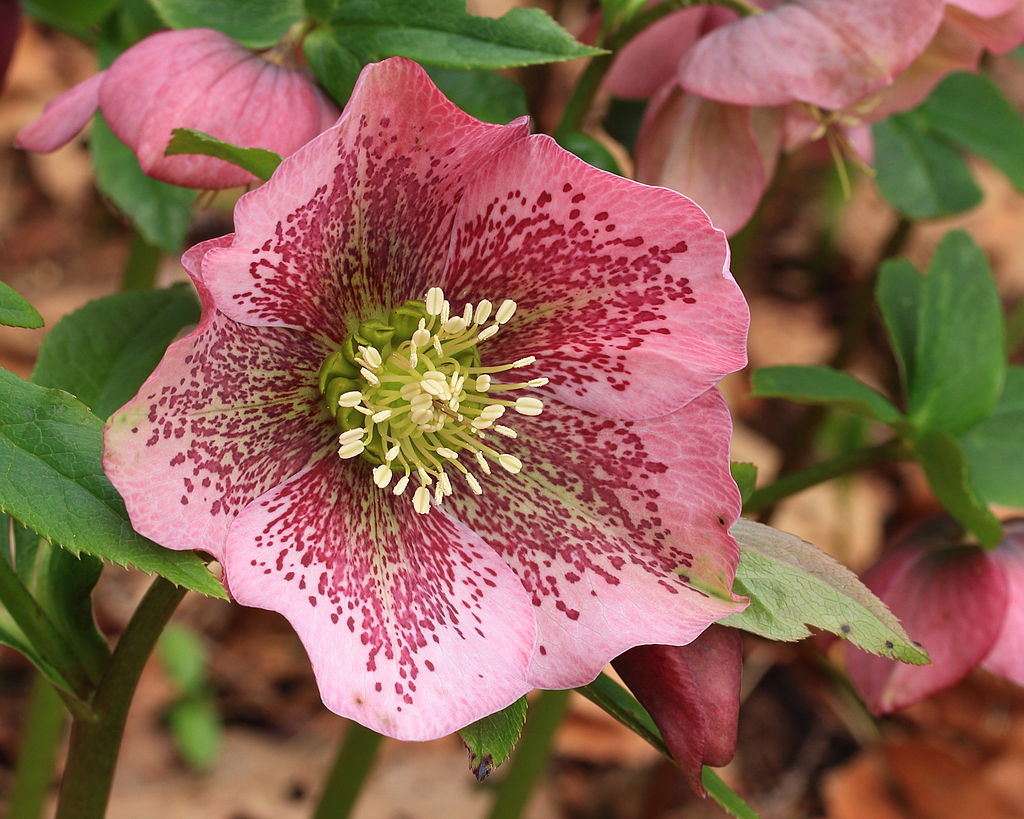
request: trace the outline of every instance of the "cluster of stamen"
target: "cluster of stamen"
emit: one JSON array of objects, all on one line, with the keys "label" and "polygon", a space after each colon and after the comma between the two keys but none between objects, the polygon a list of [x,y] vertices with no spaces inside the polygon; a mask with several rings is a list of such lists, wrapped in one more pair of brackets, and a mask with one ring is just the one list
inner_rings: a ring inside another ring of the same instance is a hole
[{"label": "cluster of stamen", "polygon": [[432,287],[423,301],[410,301],[392,311],[386,320],[365,321],[320,368],[320,388],[340,428],[338,455],[344,459],[362,457],[374,464],[371,477],[376,486],[402,496],[411,487],[414,510],[423,514],[454,491],[451,475],[459,476],[476,495],[484,492],[480,477],[491,475],[493,463],[513,474],[522,470],[522,462],[504,449],[500,442],[518,437],[515,429],[499,422],[509,409],[523,416],[537,416],[544,410],[541,400],[533,396],[506,398],[510,391],[544,386],[549,379],[537,378],[515,383],[493,381],[496,374],[532,365],[536,359],[532,355],[504,365],[481,366],[478,346],[496,335],[515,313],[516,302],[504,299],[496,308],[487,300],[465,305],[460,314],[454,314],[440,287]]}]

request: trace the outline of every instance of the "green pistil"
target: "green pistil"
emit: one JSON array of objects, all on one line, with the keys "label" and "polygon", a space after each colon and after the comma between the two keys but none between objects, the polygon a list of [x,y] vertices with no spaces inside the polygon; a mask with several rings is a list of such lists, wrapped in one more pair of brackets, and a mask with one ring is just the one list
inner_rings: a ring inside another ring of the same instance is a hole
[{"label": "green pistil", "polygon": [[384,318],[366,320],[323,362],[319,374],[319,388],[340,430],[338,455],[345,459],[359,456],[373,464],[372,479],[381,490],[389,487],[394,479],[393,494],[402,495],[412,482],[419,485],[412,494],[415,509],[424,513],[454,491],[450,474],[460,476],[475,494],[483,491],[475,472],[488,475],[491,461],[514,473],[523,466],[517,458],[501,451],[501,441],[517,437],[516,430],[498,422],[509,407],[524,416],[540,415],[544,405],[531,395],[514,400],[492,397],[491,392],[543,386],[547,379],[541,378],[522,383],[491,383],[491,375],[534,363],[532,356],[505,365],[482,367],[478,345],[495,335],[515,312],[515,303],[507,299],[494,311],[488,301],[466,307],[453,317],[440,289],[431,287],[424,301],[407,301]]}]

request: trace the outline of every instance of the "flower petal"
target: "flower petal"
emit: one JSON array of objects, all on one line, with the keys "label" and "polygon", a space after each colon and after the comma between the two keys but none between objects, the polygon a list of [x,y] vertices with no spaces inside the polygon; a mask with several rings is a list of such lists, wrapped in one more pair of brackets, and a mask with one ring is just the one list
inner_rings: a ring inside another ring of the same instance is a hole
[{"label": "flower petal", "polygon": [[792,102],[804,102],[835,110],[846,108],[891,82],[926,46],[939,25],[943,10],[943,0],[902,0],[897,4],[884,0],[793,0],[760,14],[741,19],[707,34],[681,59],[679,80],[689,92],[736,105],[780,105]]},{"label": "flower petal", "polygon": [[990,17],[980,14],[976,16],[953,8],[948,10],[947,15],[949,20],[959,26],[986,49],[996,54],[1004,54],[1021,45],[1024,40],[1024,2],[1019,2],[998,16]]},{"label": "flower petal", "polygon": [[744,366],[748,312],[742,295],[728,270],[728,249],[724,236],[711,225],[705,213],[686,197],[661,188],[652,188],[588,166],[545,136],[534,136],[511,145],[482,167],[469,183],[457,213],[450,265],[444,279],[445,293],[459,310],[464,301],[513,298],[519,306],[514,320],[484,348],[484,356],[498,362],[535,354],[541,362],[523,372],[552,379],[548,391],[558,399],[593,412],[619,417],[649,417],[671,412],[715,384],[724,374]]},{"label": "flower petal", "polygon": [[960,8],[974,15],[985,18],[992,18],[1006,13],[1021,4],[1021,0],[946,0],[947,5]]},{"label": "flower petal", "polygon": [[[195,331],[170,346],[160,364],[132,401],[112,415],[104,434],[104,470],[124,498],[134,528],[168,549],[201,549],[220,557],[226,528],[237,513],[259,495],[307,466],[321,452],[334,449],[335,429],[316,386],[316,372],[327,351],[310,338],[288,329],[246,327],[214,312],[205,298],[204,316]],[[195,252],[186,258],[194,265]]]},{"label": "flower petal", "polygon": [[664,186],[685,193],[701,204],[716,225],[729,234],[737,232],[752,216],[774,172],[780,145],[782,116],[781,109],[732,106],[688,94],[677,86],[669,86],[650,105],[637,142],[637,178],[643,182]]},{"label": "flower petal", "polygon": [[254,503],[239,516],[229,532],[224,563],[229,590],[240,603],[278,611],[289,619],[309,653],[324,702],[331,710],[398,739],[424,740],[442,736],[510,704],[530,688],[524,675],[536,634],[532,608],[519,580],[479,537],[438,511],[417,515],[408,496],[396,498],[372,485],[369,465],[362,460],[342,461],[333,453]]},{"label": "flower petal", "polygon": [[447,251],[454,209],[466,175],[496,149],[525,136],[527,125],[523,120],[504,126],[481,123],[458,109],[438,91],[421,68],[407,59],[395,58],[366,67],[338,124],[283,162],[268,183],[240,199],[235,211],[236,235],[234,246],[211,255],[208,278],[218,307],[236,320],[255,325],[280,325],[305,329],[338,343],[348,331],[345,322],[395,307],[410,298],[422,298],[427,288],[437,284]]},{"label": "flower petal", "polygon": [[984,667],[1024,687],[1024,520],[1006,521],[1004,540],[996,550],[991,553],[992,560],[1003,570],[1008,586],[1008,603],[1001,629],[995,643],[983,663]]},{"label": "flower petal", "polygon": [[37,152],[51,152],[68,143],[88,122],[98,107],[98,93],[106,72],[99,72],[50,101],[45,107],[43,115],[20,130],[14,140],[16,147]]},{"label": "flower petal", "polygon": [[975,547],[944,546],[925,540],[909,541],[887,553],[863,578],[866,585],[887,604],[911,635],[925,647],[931,659],[931,665],[915,666],[879,658],[846,644],[847,667],[851,680],[874,713],[886,713],[908,706],[956,683],[977,666],[990,650],[999,632],[1007,606],[1007,584],[1002,572],[983,549]]},{"label": "flower petal", "polygon": [[524,420],[512,450],[524,463],[521,474],[509,475],[499,468],[483,480],[484,494],[478,496],[459,490],[445,500],[443,508],[478,533],[513,567],[531,596],[538,621],[538,647],[531,664],[529,681],[541,689],[573,687],[590,682],[610,659],[639,643],[688,644],[712,622],[744,607],[730,592],[739,550],[729,531],[740,509],[738,493],[728,471],[730,416],[717,390],[711,390],[669,416],[643,421],[610,420],[564,405],[550,404],[542,415]]}]

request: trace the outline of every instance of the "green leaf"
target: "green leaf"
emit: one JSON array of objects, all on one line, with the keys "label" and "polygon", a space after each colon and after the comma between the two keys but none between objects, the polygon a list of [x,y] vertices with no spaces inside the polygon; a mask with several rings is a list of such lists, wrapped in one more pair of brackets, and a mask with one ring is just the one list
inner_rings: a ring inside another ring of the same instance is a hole
[{"label": "green leaf", "polygon": [[843,409],[858,415],[878,420],[891,425],[899,423],[902,417],[899,411],[882,395],[874,389],[843,372],[824,367],[808,366],[778,366],[758,368],[753,375],[753,396],[783,398],[804,404],[818,404]]},{"label": "green leaf", "polygon": [[759,819],[758,814],[737,794],[721,779],[713,769],[707,766],[702,767],[702,783],[708,794],[726,812],[737,819]]},{"label": "green leaf", "polygon": [[934,90],[919,110],[923,113],[930,128],[965,148],[985,158],[1001,170],[1018,190],[1024,191],[1024,118],[990,78],[980,74],[961,72],[949,75]]},{"label": "green leaf", "polygon": [[987,502],[1024,508],[1024,367],[1009,367],[1003,393],[991,415],[964,433],[960,440],[972,483],[980,496]]},{"label": "green leaf", "polygon": [[557,134],[557,141],[561,146],[592,166],[622,176],[622,170],[617,160],[608,148],[592,136],[578,131]]},{"label": "green leaf", "polygon": [[10,326],[31,329],[36,329],[42,327],[44,323],[40,315],[31,304],[7,284],[0,282],[0,324]]},{"label": "green leaf", "polygon": [[265,48],[277,42],[293,24],[304,17],[303,0],[150,0],[157,13],[169,27],[177,29],[192,28],[214,28],[251,48]]},{"label": "green leaf", "polygon": [[909,384],[913,382],[915,352],[918,329],[918,316],[923,280],[921,273],[912,263],[905,259],[888,259],[881,265],[875,293],[875,297],[888,333],[905,387],[909,391]]},{"label": "green leaf", "polygon": [[196,154],[214,157],[231,163],[251,173],[264,181],[268,180],[282,160],[281,156],[272,151],[259,148],[246,148],[222,141],[202,132],[183,128],[172,129],[173,136],[165,150],[165,155]]},{"label": "green leaf", "polygon": [[184,698],[172,704],[167,713],[168,726],[174,739],[176,747],[181,756],[190,767],[197,770],[206,770],[216,762],[221,750],[223,732],[215,701],[209,695],[200,698],[192,697]]},{"label": "green leaf", "polygon": [[304,55],[311,71],[320,83],[339,105],[343,106],[349,98],[364,63],[360,58],[337,42],[329,29],[319,28],[311,32],[305,39],[303,45]]},{"label": "green leaf", "polygon": [[172,622],[162,633],[158,645],[159,654],[167,674],[183,694],[193,694],[202,691],[206,684],[206,651],[201,638],[192,628]]},{"label": "green leaf", "polygon": [[527,114],[527,100],[522,86],[499,74],[489,71],[430,67],[427,73],[444,94],[464,111],[482,121],[504,124]]},{"label": "green leaf", "polygon": [[119,209],[145,239],[171,255],[180,253],[191,218],[190,205],[195,198],[195,192],[189,189],[167,184],[152,178],[143,173],[133,152],[113,134],[98,113],[91,129],[91,153],[98,187]]},{"label": "green leaf", "polygon": [[460,730],[459,735],[470,753],[470,769],[479,781],[483,781],[491,772],[505,761],[510,755],[520,737],[527,716],[527,704],[525,696],[502,710],[475,722]]},{"label": "green leaf", "polygon": [[972,485],[965,454],[952,436],[941,430],[931,430],[915,442],[915,454],[925,473],[932,491],[948,512],[969,531],[973,533],[984,546],[995,547],[1002,538],[1002,526],[989,510]]},{"label": "green leaf", "polygon": [[44,341],[31,380],[43,386],[60,388],[75,395],[103,420],[132,398],[158,363],[168,345],[183,328],[199,321],[199,306],[191,287],[182,284],[167,290],[143,291],[118,294],[95,300],[69,315],[57,324]]},{"label": "green leaf", "polygon": [[743,629],[774,640],[795,641],[811,635],[808,626],[828,631],[874,654],[915,664],[927,663],[927,654],[908,637],[895,617],[850,571],[823,552],[795,536],[742,518],[731,529],[742,550],[735,583],[736,592],[751,597],[748,608],[721,621],[725,625]]},{"label": "green leaf", "polygon": [[982,252],[967,234],[958,231],[947,234],[936,249],[921,291],[914,362],[914,373],[910,388],[909,414],[917,429],[941,429],[954,433],[966,430],[991,412],[1002,390],[1006,369],[1001,303],[987,262]]},{"label": "green leaf", "polygon": [[104,19],[118,3],[118,0],[23,0],[22,4],[26,14],[49,23],[54,23],[62,27],[66,25],[92,25]]},{"label": "green leaf", "polygon": [[976,206],[981,200],[982,194],[961,156],[945,141],[928,130],[919,111],[891,116],[873,126],[876,180],[883,196],[897,209],[914,219],[930,219],[961,212]]},{"label": "green leaf", "polygon": [[28,383],[0,368],[0,509],[46,538],[77,554],[84,552],[118,564],[160,574],[175,584],[212,596],[226,598],[226,592],[195,553],[163,549],[132,530],[123,503],[101,470],[102,422],[81,402],[64,392]]},{"label": "green leaf", "polygon": [[421,0],[413,4],[405,0],[349,0],[337,6],[331,18],[334,38],[338,45],[367,62],[397,55],[428,64],[457,68],[500,68],[558,61],[601,54],[602,50],[581,45],[542,10],[534,8],[514,8],[498,19],[470,15],[466,10],[464,0]]},{"label": "green leaf", "polygon": [[731,476],[736,483],[743,503],[752,495],[756,487],[757,471],[757,466],[751,463],[732,461],[730,465]]},{"label": "green leaf", "polygon": [[124,48],[130,47],[145,37],[157,32],[164,27],[162,22],[156,14],[148,0],[123,0],[117,12],[117,20],[116,37]]}]

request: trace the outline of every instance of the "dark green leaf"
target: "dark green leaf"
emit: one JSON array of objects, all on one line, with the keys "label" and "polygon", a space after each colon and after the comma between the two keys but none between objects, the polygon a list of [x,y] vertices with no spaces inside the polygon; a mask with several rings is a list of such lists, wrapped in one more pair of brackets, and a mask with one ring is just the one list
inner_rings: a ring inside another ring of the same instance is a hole
[{"label": "dark green leaf", "polygon": [[43,319],[31,304],[7,284],[0,282],[0,325],[4,325],[30,329],[35,329],[43,326]]},{"label": "dark green leaf", "polygon": [[147,176],[143,173],[133,152],[116,137],[98,113],[94,120],[91,133],[91,151],[98,187],[119,209],[146,240],[172,255],[180,253],[191,218],[189,206],[195,198],[195,191],[167,184]]},{"label": "dark green leaf", "polygon": [[842,372],[828,368],[812,366],[777,366],[757,369],[753,375],[753,396],[784,398],[800,403],[824,405],[843,409],[858,415],[879,420],[888,424],[897,424],[902,417],[898,410],[882,395],[867,385]]},{"label": "dark green leaf", "polygon": [[986,260],[982,252],[966,233],[952,231],[943,238],[936,250],[924,281],[919,309],[913,380],[910,387],[909,415],[918,429],[941,429],[954,433],[965,431],[991,412],[1002,390],[1005,376],[1005,358],[1001,303]]},{"label": "dark green leaf", "polygon": [[1002,526],[979,497],[973,486],[964,454],[956,440],[946,432],[932,429],[915,442],[915,454],[925,473],[932,491],[945,508],[955,519],[976,536],[983,545],[993,548],[1002,539]]},{"label": "dark green leaf", "polygon": [[525,698],[521,698],[509,706],[463,728],[459,733],[470,754],[470,769],[479,781],[483,781],[491,772],[505,761],[510,755],[520,737],[527,716],[527,703]]},{"label": "dark green leaf", "polygon": [[961,156],[944,140],[928,131],[918,112],[893,116],[873,125],[876,180],[883,195],[896,208],[908,216],[917,219],[930,219],[961,212],[976,206],[981,200],[982,194]]},{"label": "dark green leaf", "polygon": [[427,70],[431,78],[444,94],[464,111],[483,121],[503,124],[527,114],[527,101],[522,86],[499,74],[489,71],[432,67]]},{"label": "dark green leaf", "polygon": [[979,495],[987,502],[1024,508],[1024,367],[1009,367],[1004,391],[991,415],[967,431],[959,440],[968,464],[968,473]]},{"label": "dark green leaf", "polygon": [[329,29],[320,28],[313,31],[305,39],[303,44],[304,54],[310,69],[319,82],[339,105],[343,106],[349,98],[364,62],[354,54],[336,41]]},{"label": "dark green leaf", "polygon": [[252,48],[263,48],[273,45],[287,32],[290,27],[304,16],[303,0],[150,0],[156,11],[169,27],[177,29],[192,28],[213,28]]},{"label": "dark green leaf", "polygon": [[127,48],[144,38],[160,30],[164,27],[162,22],[156,14],[148,0],[123,0],[117,13],[117,26],[116,35],[122,46]]},{"label": "dark green leaf", "polygon": [[737,819],[759,819],[758,814],[737,794],[722,780],[712,768],[705,765],[702,769],[702,777],[701,781],[709,796],[726,812]]},{"label": "dark green leaf", "polygon": [[166,290],[132,292],[113,295],[90,302],[58,323],[44,341],[32,378],[34,382],[43,386],[60,388],[75,395],[103,419],[132,398],[159,361],[168,345],[183,328],[199,320],[199,307],[192,289],[184,284]]},{"label": "dark green leaf", "polygon": [[730,466],[731,476],[736,483],[740,493],[742,501],[745,503],[753,493],[756,487],[757,471],[757,466],[751,463],[731,461]]},{"label": "dark green leaf", "polygon": [[980,74],[960,72],[948,76],[935,89],[919,110],[925,115],[929,127],[965,148],[987,159],[1002,171],[1018,190],[1024,190],[1024,119],[990,78]]},{"label": "dark green leaf", "polygon": [[119,0],[22,0],[24,11],[30,16],[61,26],[89,25],[97,23],[104,19],[117,4]]},{"label": "dark green leaf", "polygon": [[883,318],[906,389],[913,380],[913,371],[918,325],[918,316],[923,280],[921,273],[912,263],[905,259],[888,259],[881,266],[875,293],[876,300]]},{"label": "dark green leaf", "polygon": [[120,497],[103,474],[101,460],[103,423],[83,404],[66,393],[26,382],[0,369],[0,511],[6,512],[39,534],[78,555],[81,551],[119,564],[157,573],[174,583],[216,597],[227,597],[222,587],[195,553],[165,550],[142,537],[132,530]]},{"label": "dark green leaf", "polygon": [[268,180],[282,160],[281,156],[272,151],[259,148],[246,148],[222,141],[202,132],[178,127],[172,131],[173,136],[165,150],[165,155],[196,154],[214,157],[227,161],[251,173],[264,181]]},{"label": "dark green leaf", "polygon": [[333,35],[337,43],[366,62],[392,56],[404,56],[427,64],[458,68],[499,68],[551,62],[595,55],[604,52],[579,43],[544,12],[535,8],[514,8],[498,19],[470,15],[466,10],[464,0],[421,0],[413,4],[405,0],[348,0],[337,7],[332,17]]},{"label": "dark green leaf", "polygon": [[198,770],[204,770],[212,766],[220,754],[222,737],[222,728],[215,702],[210,696],[184,698],[172,704],[167,714],[168,724],[178,751],[189,766]]},{"label": "dark green leaf", "polygon": [[622,175],[622,170],[613,154],[599,141],[590,135],[580,132],[559,133],[557,140],[561,146],[589,164],[618,175]]},{"label": "dark green leaf", "polygon": [[896,617],[849,570],[817,548],[795,536],[745,519],[740,519],[731,530],[741,549],[735,585],[737,593],[749,596],[750,604],[744,611],[720,621],[725,625],[743,629],[774,640],[794,641],[810,636],[810,626],[831,632],[872,653],[914,664],[927,663],[927,654],[908,637]]}]

